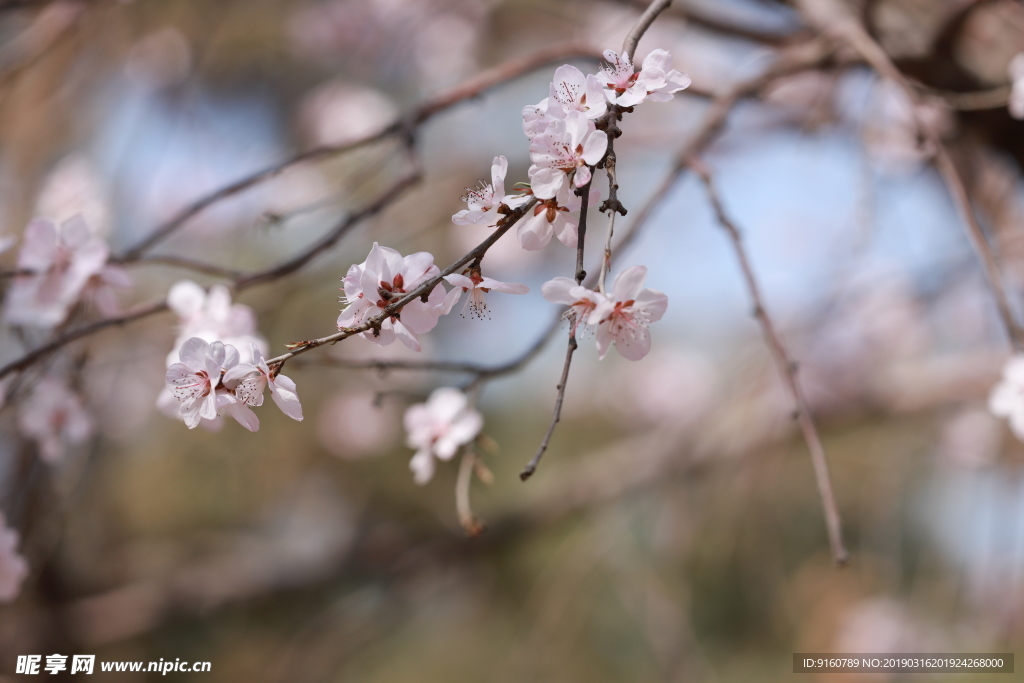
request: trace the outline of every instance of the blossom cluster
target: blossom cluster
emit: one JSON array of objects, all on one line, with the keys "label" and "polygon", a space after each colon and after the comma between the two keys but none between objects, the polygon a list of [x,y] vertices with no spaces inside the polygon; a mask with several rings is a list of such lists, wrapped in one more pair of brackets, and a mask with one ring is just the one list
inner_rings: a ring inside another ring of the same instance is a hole
[{"label": "blossom cluster", "polygon": [[[474,225],[495,229],[516,213],[518,243],[527,252],[546,248],[553,236],[566,246],[576,249],[583,192],[596,204],[597,193],[590,189],[594,169],[600,165],[608,151],[607,121],[645,101],[663,102],[690,84],[689,78],[671,67],[671,55],[662,49],[649,53],[638,72],[628,57],[609,50],[604,53],[607,63],[597,74],[585,74],[573,65],[563,65],[555,71],[546,99],[522,109],[523,130],[529,141],[530,164],[525,190],[506,194],[507,158],[500,155],[492,160],[490,182],[482,182],[462,197],[468,207],[451,216],[455,225]],[[480,256],[463,272],[442,276],[430,253],[421,252],[407,256],[375,243],[365,261],[351,266],[343,281],[345,307],[336,322],[340,331],[354,331],[382,347],[397,340],[416,352],[422,348],[418,336],[435,328],[440,317],[448,314],[464,293],[472,316],[481,317],[488,315],[484,295],[490,291],[515,294],[529,293],[525,284],[501,282],[483,275]],[[663,317],[667,304],[666,294],[644,287],[648,269],[635,265],[618,275],[609,293],[601,283],[595,291],[565,277],[546,282],[541,291],[547,300],[569,306],[565,315],[574,333],[593,329],[600,358],[614,345],[622,357],[637,361],[648,353],[651,343],[647,326]],[[418,450],[410,463],[417,483],[426,483],[434,473],[434,458],[447,460],[479,434],[483,421],[463,392],[446,387],[433,393],[427,403],[410,406],[405,419],[409,445]],[[442,279],[453,287],[446,291],[441,285]]]},{"label": "blossom cluster", "polygon": [[[121,268],[109,263],[109,248],[106,242],[81,214],[76,214],[61,223],[41,218],[31,221],[25,229],[16,263],[16,272],[7,289],[3,311],[4,321],[31,334],[46,333],[66,322],[79,307],[90,306],[107,316],[118,313],[118,305],[114,289],[131,287],[131,280]],[[51,465],[60,462],[67,446],[82,443],[93,434],[93,420],[85,409],[79,396],[70,386],[66,378],[54,367],[32,384],[18,409],[17,422],[20,433],[37,445],[40,458]],[[13,241],[5,240],[0,250],[8,248]],[[0,385],[0,404],[3,403],[4,386]]]},{"label": "blossom cluster", "polygon": [[113,288],[131,286],[131,280],[120,267],[108,264],[109,248],[105,241],[93,231],[82,215],[77,215],[62,223],[41,219],[33,220],[26,228],[16,264],[18,274],[7,290],[4,319],[12,325],[48,330],[64,322],[75,304],[83,300],[89,302],[105,315],[117,314],[117,305]]},{"label": "blossom cluster", "polygon": [[290,418],[302,420],[302,412],[294,382],[286,376],[274,374],[265,361],[266,340],[258,333],[255,315],[250,307],[232,302],[230,292],[223,285],[214,285],[208,292],[194,282],[182,281],[173,286],[168,295],[168,305],[180,318],[180,327],[174,348],[167,357],[166,385],[156,404],[167,415],[183,420],[190,429],[201,425],[209,429],[220,429],[224,415],[233,418],[249,431],[258,431],[259,420],[251,408],[262,405],[264,391],[268,386],[275,402]]},{"label": "blossom cluster", "polygon": [[301,405],[296,392],[296,385],[291,379],[270,370],[258,346],[253,342],[250,347],[251,362],[241,362],[239,352],[234,346],[217,341],[211,343],[199,337],[192,337],[183,344],[179,352],[179,361],[170,365],[166,373],[166,382],[170,392],[179,403],[179,415],[190,429],[197,427],[202,419],[214,420],[221,415],[229,415],[251,432],[259,429],[259,420],[250,408],[262,406],[265,389],[269,388],[273,400],[284,413],[295,420],[303,420]]}]

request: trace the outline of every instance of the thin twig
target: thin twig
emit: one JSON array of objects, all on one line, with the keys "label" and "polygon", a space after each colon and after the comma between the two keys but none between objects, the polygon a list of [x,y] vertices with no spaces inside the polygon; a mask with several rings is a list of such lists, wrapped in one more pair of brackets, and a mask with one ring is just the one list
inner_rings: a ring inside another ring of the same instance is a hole
[{"label": "thin twig", "polygon": [[[535,471],[547,449],[555,429],[559,421],[573,354],[578,347],[576,336],[577,321],[571,321],[566,355],[560,380],[556,388],[557,392],[553,415],[547,431],[536,453],[520,474],[520,479],[525,482]],[[584,259],[584,249],[590,189],[592,180],[578,190],[581,197],[580,219],[578,224],[577,239],[576,279],[577,284],[581,284],[586,276],[586,272],[583,267]]]},{"label": "thin twig", "polygon": [[532,344],[523,353],[504,363],[496,365],[483,365],[475,363],[438,360],[405,360],[325,358],[297,363],[301,368],[307,365],[323,366],[357,370],[372,370],[384,373],[394,371],[411,371],[444,372],[474,375],[473,385],[512,373],[520,369],[538,355],[559,327],[562,319],[559,313]]},{"label": "thin twig", "polygon": [[184,269],[215,276],[230,279],[241,277],[242,273],[235,269],[199,261],[185,257],[172,255],[146,255],[137,259],[134,263],[161,265]]},{"label": "thin twig", "polygon": [[811,415],[807,401],[797,377],[798,367],[790,358],[768,313],[749,257],[745,249],[740,231],[725,211],[709,173],[696,159],[689,163],[703,182],[710,203],[718,221],[729,237],[739,262],[747,289],[754,305],[754,314],[761,326],[767,344],[784,382],[796,405],[795,415],[810,453],[818,489],[822,502],[827,530],[834,561],[841,565],[849,561],[849,554],[844,546],[840,518],[829,474],[823,446]]},{"label": "thin twig", "polygon": [[239,291],[263,283],[277,280],[296,272],[305,266],[320,254],[333,246],[357,225],[389,206],[421,179],[421,172],[417,164],[414,169],[397,180],[373,202],[359,210],[348,215],[323,237],[301,253],[279,264],[260,271],[240,276],[234,282],[235,289]]},{"label": "thin twig", "polygon": [[475,538],[485,531],[486,527],[481,521],[477,519],[472,510],[470,500],[470,490],[474,468],[477,457],[471,446],[463,448],[463,453],[457,477],[455,492],[457,514],[461,525],[468,537]]},{"label": "thin twig", "polygon": [[27,368],[35,362],[66,345],[110,327],[124,325],[147,317],[168,310],[168,305],[166,301],[160,301],[135,310],[124,315],[102,319],[86,325],[81,326],[63,334],[50,342],[28,352],[21,357],[5,365],[0,368],[0,379],[13,372]]},{"label": "thin twig", "polygon": [[578,345],[576,339],[575,326],[573,326],[569,338],[565,359],[561,376],[557,389],[557,395],[552,419],[548,429],[536,453],[519,475],[521,480],[525,481],[532,476],[548,447],[556,426],[560,420],[560,416],[573,354]]}]

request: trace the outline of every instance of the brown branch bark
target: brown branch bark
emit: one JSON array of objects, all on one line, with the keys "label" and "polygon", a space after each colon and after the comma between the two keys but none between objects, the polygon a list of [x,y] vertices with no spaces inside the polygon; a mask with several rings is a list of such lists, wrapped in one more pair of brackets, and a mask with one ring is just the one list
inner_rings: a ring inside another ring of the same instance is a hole
[{"label": "brown branch bark", "polygon": [[822,502],[827,530],[834,562],[841,565],[849,561],[849,554],[844,545],[840,519],[823,446],[810,412],[807,401],[797,377],[798,365],[791,359],[767,310],[761,290],[738,228],[726,212],[708,171],[698,160],[692,160],[690,165],[703,182],[707,196],[719,223],[728,236],[738,260],[746,287],[754,305],[754,314],[761,326],[764,337],[782,378],[796,405],[795,415],[810,453],[818,489]]}]

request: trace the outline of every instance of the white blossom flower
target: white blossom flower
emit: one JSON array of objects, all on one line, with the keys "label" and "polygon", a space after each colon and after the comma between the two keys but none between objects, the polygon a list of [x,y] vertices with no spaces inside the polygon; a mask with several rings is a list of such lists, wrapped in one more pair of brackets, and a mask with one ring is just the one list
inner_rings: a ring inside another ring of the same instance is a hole
[{"label": "white blossom flower", "polygon": [[995,416],[1007,419],[1012,430],[1019,439],[1024,440],[1024,354],[1019,354],[1010,358],[1004,366],[1003,370],[1002,379],[993,389],[989,397],[989,409]]},{"label": "white blossom flower", "polygon": [[1012,82],[1008,105],[1010,114],[1013,118],[1020,119],[1024,119],[1024,51],[1015,55],[1009,64],[1008,69],[1010,78]]},{"label": "white blossom flower", "polygon": [[455,388],[441,387],[432,392],[426,403],[411,405],[404,415],[404,425],[407,432],[407,445],[418,450],[410,461],[410,468],[414,474],[414,481],[420,485],[426,484],[432,478],[435,468],[434,458],[447,461],[453,457],[461,446],[471,442],[483,427],[483,418],[469,403],[467,396]]},{"label": "white blossom flower", "polygon": [[661,319],[667,307],[667,297],[663,292],[643,288],[648,269],[643,266],[634,266],[622,272],[614,281],[611,294],[606,294],[589,316],[589,324],[597,326],[596,341],[600,360],[604,358],[613,343],[620,355],[629,360],[639,360],[649,352],[651,343],[647,325]]},{"label": "white blossom flower", "polygon": [[671,68],[671,54],[662,49],[658,49],[651,52],[645,59],[638,73],[629,58],[607,49],[603,54],[608,63],[597,76],[598,80],[608,87],[607,96],[609,101],[623,107],[630,107],[649,99],[653,101],[666,101],[672,98],[672,94],[689,86],[692,80],[684,74]]},{"label": "white blossom flower", "polygon": [[39,219],[31,222],[26,229],[22,248],[17,261],[17,268],[33,274],[15,277],[7,293],[6,321],[13,324],[44,328],[51,328],[63,322],[73,304],[78,300],[90,278],[99,273],[106,263],[109,253],[108,245],[94,234],[80,215],[58,225],[51,221]]},{"label": "white blossom flower", "polygon": [[578,284],[572,279],[564,277],[557,277],[542,285],[542,294],[547,301],[570,306],[563,316],[571,324],[571,333],[578,334],[582,325],[584,333],[589,330],[589,322],[591,314],[595,311],[598,305],[604,301],[603,295]]},{"label": "white blossom flower", "polygon": [[593,123],[582,117],[570,117],[564,120],[553,120],[546,132],[533,138],[530,145],[532,165],[529,172],[532,191],[539,199],[549,199],[557,196],[561,189],[568,185],[567,174],[574,173],[574,185],[581,188],[591,180],[590,166],[599,163],[607,151],[608,140],[605,132],[596,129]]},{"label": "white blossom flower", "polygon": [[467,225],[474,224],[488,226],[495,226],[508,208],[518,206],[529,199],[521,195],[505,195],[504,181],[507,171],[507,159],[503,156],[498,156],[493,159],[491,174],[492,182],[488,184],[482,184],[476,189],[467,188],[467,194],[461,198],[467,203],[469,208],[453,215],[452,220],[456,225]]},{"label": "white blossom flower", "polygon": [[[365,263],[351,266],[344,280],[346,308],[341,311],[337,323],[339,329],[357,327],[378,314],[391,303],[440,273],[430,253],[422,252],[403,257],[396,250],[374,244]],[[421,349],[416,334],[428,332],[436,326],[439,316],[449,313],[458,293],[447,296],[443,287],[433,287],[425,302],[418,298],[405,305],[400,312],[384,320],[377,335],[370,329],[362,335],[380,346],[391,344],[396,338],[415,352]]]},{"label": "white blossom flower", "polygon": [[506,283],[482,276],[479,268],[470,268],[468,275],[460,274],[451,274],[443,278],[455,287],[456,296],[455,301],[464,293],[470,293],[466,304],[473,315],[479,318],[489,315],[485,299],[485,294],[491,291],[513,294],[527,294],[530,288],[525,285],[518,283]]},{"label": "white blossom flower", "polygon": [[[578,238],[578,216],[571,215],[581,210],[581,198],[564,183],[556,197],[539,201],[528,214],[519,221],[517,229],[517,241],[522,248],[528,251],[543,249],[554,236],[567,247],[576,248]],[[588,203],[593,206],[599,198],[599,191],[591,190]]]},{"label": "white blossom flower", "polygon": [[523,108],[522,113],[524,134],[531,140],[538,135],[546,132],[548,128],[554,120],[561,120],[566,118],[566,114],[560,105],[554,106],[549,106],[550,98],[545,98],[536,105],[529,105]]},{"label": "white blossom flower", "polygon": [[238,401],[247,406],[261,406],[263,402],[263,391],[269,386],[272,398],[284,414],[300,422],[304,417],[294,381],[283,375],[274,375],[269,368],[259,348],[253,343],[251,350],[254,362],[250,364],[239,364],[227,370],[224,375],[223,382],[228,391],[233,394]]},{"label": "white blossom flower", "polygon": [[179,356],[181,361],[171,365],[166,372],[166,383],[171,393],[180,402],[179,413],[190,430],[197,427],[202,419],[213,420],[220,414],[228,414],[250,431],[258,431],[259,421],[246,404],[232,395],[222,383],[222,375],[239,364],[239,354],[236,348],[218,341],[210,343],[198,337],[192,337],[183,344]]},{"label": "white blossom flower", "polygon": [[93,421],[83,407],[78,396],[67,387],[64,381],[55,376],[47,376],[37,382],[28,398],[20,407],[18,421],[21,433],[37,443],[41,459],[51,464],[59,462],[67,445],[81,444],[93,434]]},{"label": "white blossom flower", "polygon": [[0,602],[11,602],[16,598],[20,591],[22,583],[28,574],[28,563],[17,551],[19,540],[19,533],[7,526],[3,513],[0,513]]},{"label": "white blossom flower", "polygon": [[556,69],[550,88],[548,103],[554,101],[561,105],[564,112],[570,116],[579,115],[587,119],[595,119],[601,116],[606,112],[607,104],[602,83],[593,75],[585,75],[576,67],[569,65],[564,65]]}]

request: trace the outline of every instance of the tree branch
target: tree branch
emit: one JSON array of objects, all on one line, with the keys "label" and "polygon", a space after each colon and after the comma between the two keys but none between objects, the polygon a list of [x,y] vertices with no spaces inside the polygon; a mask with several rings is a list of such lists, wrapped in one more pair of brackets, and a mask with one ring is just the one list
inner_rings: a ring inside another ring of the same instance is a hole
[{"label": "tree branch", "polygon": [[672,0],[653,0],[639,18],[632,28],[625,37],[622,48],[622,56],[631,61],[637,47],[639,41],[649,28],[657,17],[663,11],[671,4]]},{"label": "tree branch", "polygon": [[729,237],[741,268],[745,284],[754,305],[754,314],[761,326],[767,344],[784,382],[796,405],[795,415],[810,453],[818,489],[822,502],[828,535],[834,561],[841,565],[849,561],[849,554],[844,546],[840,518],[829,474],[823,446],[801,386],[797,378],[798,366],[791,360],[767,311],[761,291],[739,230],[725,211],[708,170],[696,160],[691,160],[690,165],[703,182],[710,203],[719,223]]}]

